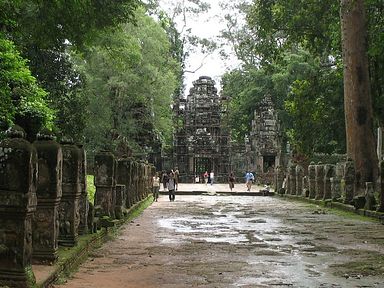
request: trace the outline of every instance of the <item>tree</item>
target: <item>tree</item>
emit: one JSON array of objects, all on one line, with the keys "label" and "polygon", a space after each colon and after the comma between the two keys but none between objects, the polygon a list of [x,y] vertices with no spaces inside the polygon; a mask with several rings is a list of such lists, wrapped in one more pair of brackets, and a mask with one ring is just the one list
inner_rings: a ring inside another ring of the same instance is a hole
[{"label": "tree", "polygon": [[86,129],[86,135],[87,147],[93,150],[103,147],[114,148],[124,140],[136,154],[146,153],[154,146],[158,145],[158,140],[171,142],[172,130],[172,118],[171,103],[173,94],[177,86],[182,84],[177,79],[181,69],[180,63],[175,60],[171,52],[169,39],[161,26],[150,17],[145,15],[144,9],[138,9],[136,12],[137,26],[129,23],[121,25],[118,29],[104,31],[89,47],[85,55],[85,61],[79,61],[81,70],[85,72],[87,85],[85,93],[89,95],[89,120]]},{"label": "tree", "polygon": [[47,105],[46,100],[47,93],[40,87],[28,68],[26,60],[22,58],[12,42],[4,39],[0,37],[0,103],[0,129],[4,131],[8,127],[14,123],[19,125],[25,129],[29,140],[34,140],[34,135],[43,127],[47,127],[52,128],[54,113]]},{"label": "tree", "polygon": [[356,193],[362,194],[365,186],[365,182],[371,182],[375,183],[378,172],[378,164],[374,141],[373,128],[373,120],[372,103],[370,89],[367,50],[367,37],[364,0],[341,0],[340,15],[341,19],[344,74],[344,100],[346,124],[347,148],[347,155],[354,160],[356,173]]}]

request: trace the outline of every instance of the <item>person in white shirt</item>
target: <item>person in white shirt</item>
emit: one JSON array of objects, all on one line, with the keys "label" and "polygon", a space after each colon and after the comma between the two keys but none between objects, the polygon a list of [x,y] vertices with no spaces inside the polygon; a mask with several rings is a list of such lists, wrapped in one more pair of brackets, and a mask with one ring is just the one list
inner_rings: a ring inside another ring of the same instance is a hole
[{"label": "person in white shirt", "polygon": [[214,173],[213,169],[210,173],[210,184],[213,185],[214,181]]},{"label": "person in white shirt", "polygon": [[170,172],[169,174],[169,178],[167,184],[167,186],[169,194],[169,200],[172,201],[170,202],[175,201],[175,177],[173,172]]},{"label": "person in white shirt", "polygon": [[159,196],[160,180],[158,172],[157,171],[153,177],[152,184],[152,189],[154,201],[156,201],[156,203]]}]

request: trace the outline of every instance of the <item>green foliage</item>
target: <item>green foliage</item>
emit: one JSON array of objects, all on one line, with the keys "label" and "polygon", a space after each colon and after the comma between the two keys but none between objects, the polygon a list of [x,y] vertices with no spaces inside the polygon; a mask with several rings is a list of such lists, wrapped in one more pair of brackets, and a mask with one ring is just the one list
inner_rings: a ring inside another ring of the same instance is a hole
[{"label": "green foliage", "polygon": [[237,141],[242,141],[247,134],[249,135],[251,122],[253,118],[253,112],[264,95],[271,90],[271,79],[261,70],[251,69],[247,71],[234,70],[224,75],[222,81],[222,88],[223,86],[222,94],[231,99],[228,108],[228,119],[232,134],[232,138]]},{"label": "green foliage", "polygon": [[342,76],[339,68],[323,66],[319,60],[303,49],[283,53],[278,61],[273,62],[267,69],[249,66],[245,69],[232,71],[223,77],[223,94],[231,99],[229,106],[229,122],[232,129],[232,135],[235,140],[242,141],[245,135],[250,133],[253,112],[262,98],[266,95],[271,95],[280,118],[285,137],[291,144],[296,152],[309,156],[315,152],[330,153],[342,153],[345,148],[342,88]]},{"label": "green foliage", "polygon": [[14,123],[18,124],[24,128],[29,136],[33,138],[34,134],[43,127],[52,128],[54,116],[53,111],[47,106],[46,101],[47,93],[37,84],[36,80],[32,75],[27,65],[27,61],[22,58],[11,41],[0,38],[0,103],[0,117],[1,129],[7,128],[10,124]]},{"label": "green foliage", "polygon": [[171,139],[172,132],[171,103],[173,94],[179,83],[177,79],[181,69],[180,64],[172,57],[168,36],[160,25],[150,17],[145,15],[144,9],[138,9],[136,15],[137,25],[125,24],[114,30],[102,32],[85,54],[85,59],[80,68],[85,72],[88,84],[85,93],[89,95],[89,120],[86,130],[86,140],[89,148],[96,150],[102,147],[114,148],[123,142],[136,152],[141,153],[149,149],[157,143],[158,139]]},{"label": "green foliage", "polygon": [[94,176],[92,175],[88,175],[86,176],[87,186],[87,191],[88,199],[92,204],[94,203],[94,199],[96,190],[96,188],[94,184]]}]

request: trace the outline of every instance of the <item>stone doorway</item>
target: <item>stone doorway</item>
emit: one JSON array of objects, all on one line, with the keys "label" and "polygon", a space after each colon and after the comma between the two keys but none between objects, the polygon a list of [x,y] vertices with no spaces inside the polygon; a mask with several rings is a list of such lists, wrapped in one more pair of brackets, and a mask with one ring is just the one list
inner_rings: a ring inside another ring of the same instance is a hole
[{"label": "stone doorway", "polygon": [[265,173],[269,171],[269,169],[273,168],[275,167],[275,163],[276,157],[273,155],[266,155],[268,156],[263,156],[263,172]]},{"label": "stone doorway", "polygon": [[[213,166],[212,165],[212,159],[205,157],[197,157],[193,160],[195,160],[194,167],[194,173],[195,175],[200,177],[201,178],[205,171],[208,171],[208,173],[212,170]],[[201,180],[200,181],[201,183]]]}]

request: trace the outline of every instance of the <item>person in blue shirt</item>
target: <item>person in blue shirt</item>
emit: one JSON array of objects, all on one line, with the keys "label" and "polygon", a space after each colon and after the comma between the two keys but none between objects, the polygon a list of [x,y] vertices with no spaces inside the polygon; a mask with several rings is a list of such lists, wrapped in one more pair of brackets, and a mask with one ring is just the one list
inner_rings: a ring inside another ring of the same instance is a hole
[{"label": "person in blue shirt", "polygon": [[246,183],[247,191],[250,191],[252,186],[252,184],[254,180],[254,176],[252,172],[248,171],[247,172],[245,175],[245,179]]}]

